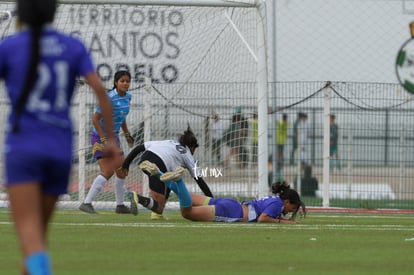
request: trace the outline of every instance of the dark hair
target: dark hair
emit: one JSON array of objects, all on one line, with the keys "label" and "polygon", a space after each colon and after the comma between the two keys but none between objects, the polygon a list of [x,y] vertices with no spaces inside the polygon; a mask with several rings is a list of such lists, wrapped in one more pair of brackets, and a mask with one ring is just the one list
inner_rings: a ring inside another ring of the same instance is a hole
[{"label": "dark hair", "polygon": [[189,125],[186,131],[184,131],[184,134],[180,136],[179,141],[180,144],[184,146],[193,147],[197,148],[199,145],[197,140],[195,136],[190,127]]},{"label": "dark hair", "polygon": [[113,89],[117,88],[116,87],[116,82],[123,76],[128,76],[130,80],[131,79],[131,75],[129,71],[123,70],[119,70],[121,71],[117,71],[114,76],[114,84]]},{"label": "dark hair", "polygon": [[57,5],[57,0],[17,0],[17,7],[18,17],[21,22],[26,24],[31,27],[38,26],[40,27],[47,23],[51,23],[54,19],[55,14]]},{"label": "dark hair", "polygon": [[304,168],[304,176],[302,177],[307,178],[311,178],[312,176],[312,166],[308,165],[305,165]]},{"label": "dark hair", "polygon": [[273,183],[271,187],[272,193],[277,195],[283,200],[289,200],[290,203],[295,205],[297,206],[295,210],[294,210],[290,219],[295,221],[295,218],[300,208],[302,208],[303,214],[305,217],[306,215],[306,207],[303,202],[302,202],[298,193],[294,190],[290,188],[289,184],[283,181],[284,182],[277,182]]},{"label": "dark hair", "polygon": [[19,118],[26,103],[30,92],[37,78],[37,67],[40,60],[40,39],[43,25],[44,25],[53,21],[56,10],[57,2],[56,0],[17,0],[17,12],[19,20],[30,28],[31,34],[30,55],[30,59],[22,90],[17,100],[16,107],[15,105],[16,115],[13,127],[14,132],[18,132],[18,124]]}]

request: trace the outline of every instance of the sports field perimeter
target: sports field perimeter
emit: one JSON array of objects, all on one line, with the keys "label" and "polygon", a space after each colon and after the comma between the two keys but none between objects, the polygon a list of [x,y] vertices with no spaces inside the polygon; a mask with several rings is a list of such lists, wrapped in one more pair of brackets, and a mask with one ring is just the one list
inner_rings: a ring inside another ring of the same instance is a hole
[{"label": "sports field perimeter", "polygon": [[[50,249],[55,274],[226,274],[414,274],[414,216],[407,214],[358,214],[310,212],[305,219],[298,219],[301,223],[297,225],[242,223],[203,223],[186,221],[180,216],[178,211],[167,211],[168,221],[150,221],[148,211],[141,211],[137,217],[130,215],[117,215],[110,211],[101,211],[99,215],[89,215],[73,210],[58,210],[51,227],[50,237],[51,243]],[[19,254],[9,213],[6,209],[0,209],[0,274],[18,274]]]}]

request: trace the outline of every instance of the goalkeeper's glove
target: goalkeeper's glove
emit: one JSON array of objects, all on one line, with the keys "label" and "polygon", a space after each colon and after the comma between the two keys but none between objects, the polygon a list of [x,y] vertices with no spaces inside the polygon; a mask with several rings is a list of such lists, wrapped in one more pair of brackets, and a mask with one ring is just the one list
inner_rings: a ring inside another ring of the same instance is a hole
[{"label": "goalkeeper's glove", "polygon": [[128,144],[128,147],[131,148],[133,147],[134,143],[134,138],[129,134],[131,133],[127,132],[125,133],[124,134],[125,138]]}]

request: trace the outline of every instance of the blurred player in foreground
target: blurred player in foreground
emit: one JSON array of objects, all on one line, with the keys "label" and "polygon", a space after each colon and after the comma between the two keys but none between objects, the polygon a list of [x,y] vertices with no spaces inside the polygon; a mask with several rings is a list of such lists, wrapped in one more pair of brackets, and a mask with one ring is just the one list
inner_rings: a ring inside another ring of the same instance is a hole
[{"label": "blurred player in foreground", "polygon": [[196,175],[196,162],[193,157],[194,152],[198,146],[197,139],[189,126],[185,133],[179,137],[179,140],[150,141],[136,147],[132,150],[126,158],[120,170],[127,176],[130,164],[139,153],[144,152],[141,157],[139,167],[149,176],[149,185],[151,192],[151,198],[147,198],[134,192],[130,192],[129,195],[131,202],[131,211],[135,216],[139,212],[137,207],[138,203],[153,211],[151,215],[151,219],[163,219],[162,214],[169,196],[171,190],[160,180],[158,175],[153,175],[146,170],[146,163],[154,163],[160,168],[162,172],[174,171],[178,167],[186,167],[205,195],[212,197],[214,196],[208,186],[202,178]]},{"label": "blurred player in foreground", "polygon": [[[50,259],[47,250],[47,230],[59,196],[67,192],[71,167],[73,150],[72,139],[72,124],[69,114],[69,110],[77,76],[84,76],[89,84],[94,90],[101,106],[106,127],[112,128],[111,106],[85,46],[78,40],[55,30],[49,23],[53,21],[57,5],[56,0],[17,0],[18,19],[21,26],[21,31],[3,40],[0,45],[0,78],[4,79],[12,109],[7,122],[4,149],[6,184],[9,197],[12,218],[14,222],[17,236],[23,256],[22,274],[52,274]],[[114,135],[110,133],[104,152],[113,160],[116,148]]]}]

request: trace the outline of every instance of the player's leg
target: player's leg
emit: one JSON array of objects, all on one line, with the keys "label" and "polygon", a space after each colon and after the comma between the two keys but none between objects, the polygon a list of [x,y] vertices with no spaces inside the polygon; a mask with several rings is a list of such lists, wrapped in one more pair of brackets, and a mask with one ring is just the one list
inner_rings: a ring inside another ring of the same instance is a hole
[{"label": "player's leg", "polygon": [[215,213],[215,206],[213,205],[205,205],[201,206],[196,206],[192,207],[180,208],[181,214],[183,217],[189,220],[194,221],[214,221]]},{"label": "player's leg", "polygon": [[295,153],[298,147],[298,145],[296,141],[294,139],[292,146],[290,157],[290,162],[289,160],[290,165],[294,165],[295,163]]},{"label": "player's leg", "polygon": [[340,160],[338,152],[338,148],[339,147],[335,146],[335,156],[337,169],[339,170],[341,169]]},{"label": "player's leg", "polygon": [[[111,178],[114,173],[112,160],[105,157],[104,151],[104,147],[98,135],[92,132],[91,137],[92,151],[93,157],[97,160],[99,167],[100,172],[98,176],[93,180],[92,185],[88,192],[85,199],[81,205],[79,206],[79,210],[91,214],[97,214],[97,213],[92,205],[92,202],[95,198],[101,191],[106,182]],[[121,149],[119,148],[120,154],[123,154]],[[117,140],[118,144],[119,147],[119,140]],[[119,160],[120,164],[123,163]]]},{"label": "player's leg", "polygon": [[197,206],[208,205],[208,203],[211,198],[204,195],[199,194],[191,193],[192,202],[192,206]]},{"label": "player's leg", "polygon": [[183,176],[186,170],[185,168],[181,167],[176,167],[178,168],[174,171],[165,173],[160,176],[160,180],[162,181],[171,189],[177,194],[179,198],[180,208],[184,208],[193,206],[192,205],[192,201],[191,196],[187,188],[183,179]]},{"label": "player's leg", "polygon": [[93,150],[93,157],[96,159],[100,169],[100,173],[94,180],[90,188],[84,201],[80,206],[79,209],[87,213],[93,214],[97,214],[97,213],[92,205],[92,202],[95,198],[100,192],[105,184],[113,174],[114,172],[112,168],[112,160],[104,158],[103,144],[102,144],[98,135],[92,132],[91,137],[91,142]]},{"label": "player's leg", "polygon": [[14,185],[12,185],[7,188],[9,197],[12,217],[20,244],[25,260],[25,267],[29,272],[35,270],[50,270],[50,260],[46,250],[46,241],[44,220],[42,208],[42,197],[39,183],[35,182],[25,182]]},{"label": "player's leg", "polygon": [[111,165],[109,161],[109,159],[101,158],[98,159],[98,164],[100,168],[101,174],[98,175],[94,180],[90,188],[84,201],[80,206],[79,209],[84,212],[92,214],[96,214],[97,213],[93,207],[92,202],[99,193],[100,193],[104,186],[112,175],[113,175],[113,170],[111,174],[110,169],[106,169]]},{"label": "player's leg", "polygon": [[161,158],[149,151],[146,151],[141,158],[143,161],[138,166],[149,176],[149,184],[151,199],[154,203],[154,207],[152,207],[151,219],[166,219],[162,215],[168,198],[171,190],[165,183],[160,180],[160,176],[164,173],[162,172],[167,170],[164,163]]},{"label": "player's leg", "polygon": [[[61,162],[53,160],[36,155],[14,154],[8,154],[5,159],[6,173],[6,186],[9,194],[9,198],[12,217],[15,225],[17,234],[24,257],[23,271],[32,274],[51,274],[50,260],[46,248],[46,239],[47,227],[59,195],[65,193],[67,189],[71,163],[71,153],[66,159]],[[44,187],[51,182],[55,191]],[[55,171],[55,165],[57,165],[64,170]],[[43,184],[40,183],[40,179],[44,180]],[[50,177],[52,181],[47,181]],[[57,174],[58,178],[53,177]]]},{"label": "player's leg", "polygon": [[209,198],[208,205],[196,206],[185,208],[181,208],[181,213],[184,218],[194,221],[205,221],[228,222],[238,222],[243,221],[243,209],[240,203],[234,199],[226,198]]},{"label": "player's leg", "polygon": [[[116,207],[115,212],[119,214],[127,214],[131,213],[131,211],[128,207],[124,205],[125,192],[127,191],[125,187],[125,178],[123,178],[121,174],[117,171],[116,170],[116,174],[114,182],[115,187],[115,191]],[[121,157],[117,160],[116,167],[121,167],[124,160],[124,157],[122,153],[122,157]]]}]

